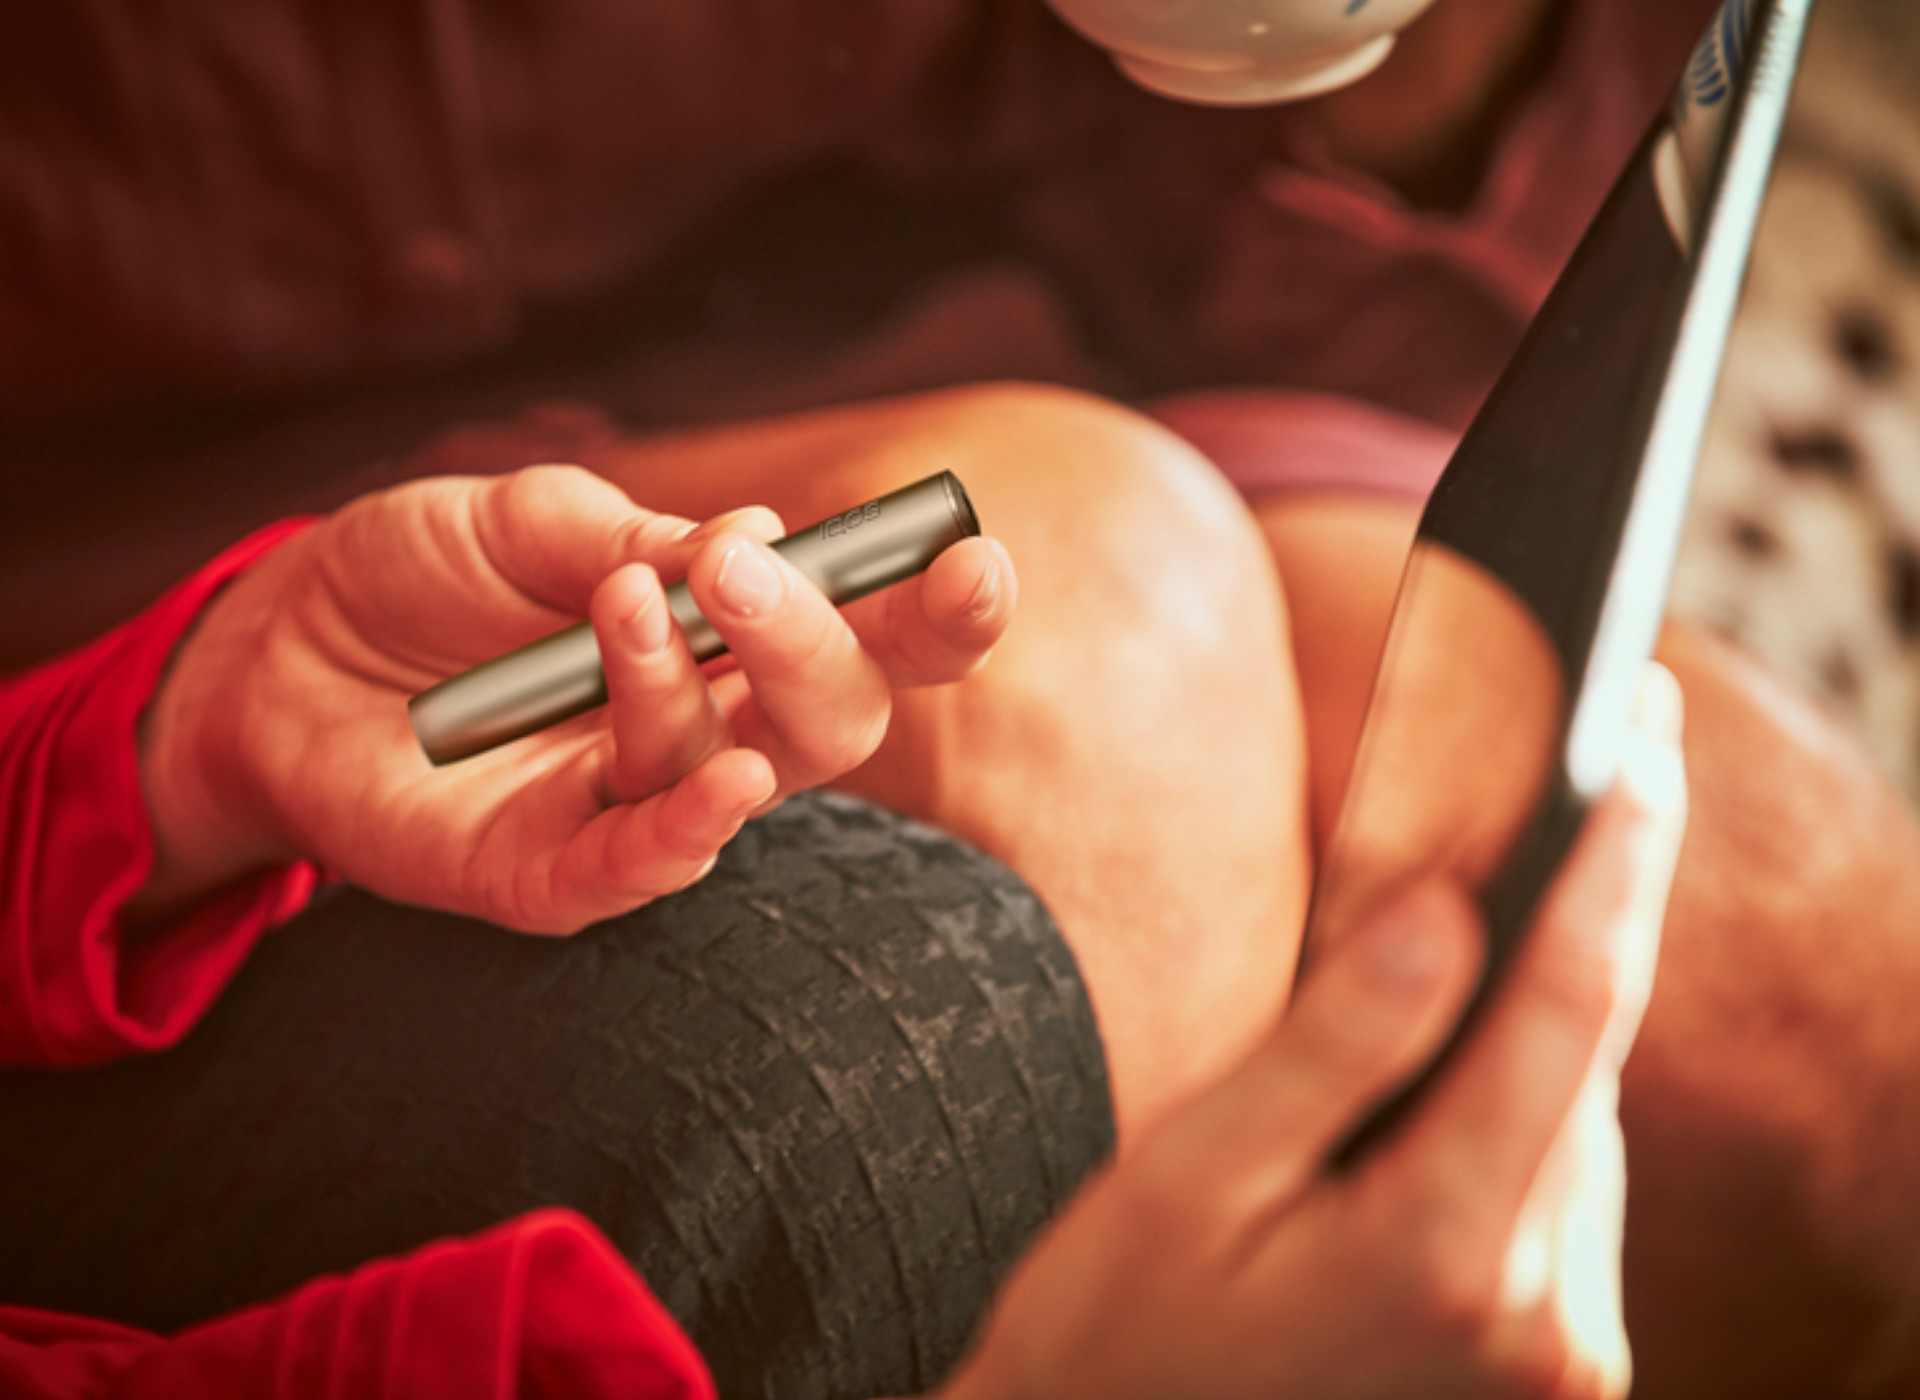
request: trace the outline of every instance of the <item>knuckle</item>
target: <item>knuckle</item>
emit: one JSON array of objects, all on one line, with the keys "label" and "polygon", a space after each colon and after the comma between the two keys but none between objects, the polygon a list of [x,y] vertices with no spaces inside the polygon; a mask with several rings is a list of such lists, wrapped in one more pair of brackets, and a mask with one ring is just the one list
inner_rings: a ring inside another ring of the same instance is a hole
[{"label": "knuckle", "polygon": [[618,529],[615,547],[616,557],[648,564],[664,555],[668,549],[684,537],[689,523],[677,517],[642,511],[626,520]]},{"label": "knuckle", "polygon": [[539,523],[556,491],[556,486],[549,475],[558,468],[524,468],[496,481],[491,489],[480,493],[477,522],[481,527],[491,552],[518,556],[539,542],[540,534]]},{"label": "knuckle", "polygon": [[1545,1316],[1523,1323],[1521,1340],[1512,1345],[1498,1361],[1503,1391],[1532,1400],[1607,1400],[1615,1391],[1598,1361],[1573,1344],[1562,1326]]},{"label": "knuckle", "polygon": [[827,727],[807,746],[807,761],[820,778],[836,777],[862,765],[877,751],[884,740],[889,726],[889,714],[886,707],[869,708],[863,706],[845,713],[838,722]]},{"label": "knuckle", "polygon": [[794,675],[809,683],[827,682],[841,675],[849,663],[856,660],[857,645],[842,619],[827,609],[808,609],[801,625],[781,627],[778,634],[791,649],[787,663]]},{"label": "knuckle", "polygon": [[489,871],[483,878],[478,913],[486,921],[515,932],[548,937],[569,937],[587,927],[594,920],[563,897],[557,863],[550,859],[518,861],[491,861]]},{"label": "knuckle", "polygon": [[1507,1274],[1511,1234],[1489,1229],[1489,1220],[1464,1210],[1409,1223],[1403,1204],[1382,1194],[1370,1203],[1369,1233],[1389,1243],[1389,1256],[1398,1266],[1395,1285],[1405,1334],[1416,1349],[1447,1359],[1482,1383],[1477,1393],[1538,1400],[1620,1400],[1627,1374],[1587,1348],[1569,1328],[1556,1293],[1516,1295]]},{"label": "knuckle", "polygon": [[509,890],[514,922],[510,926],[523,932],[551,935],[569,935],[578,931],[584,923],[562,917],[555,897],[554,880],[550,861],[524,865],[516,870]]},{"label": "knuckle", "polygon": [[517,933],[551,936],[572,936],[593,920],[564,896],[558,862],[550,855],[516,856],[502,853],[511,846],[512,836],[489,822],[489,829],[466,849],[448,881],[421,902],[436,905]]},{"label": "knuckle", "polygon": [[1531,977],[1532,994],[1545,1008],[1572,1027],[1597,1029],[1608,1024],[1621,1000],[1618,969],[1612,960],[1589,945],[1556,950],[1555,956],[1538,958]]},{"label": "knuckle", "polygon": [[1457,1230],[1432,1228],[1417,1237],[1406,1252],[1410,1308],[1422,1331],[1458,1350],[1477,1350],[1494,1328],[1500,1314],[1500,1283],[1497,1270],[1484,1263],[1484,1253]]},{"label": "knuckle", "polygon": [[1392,1056],[1405,1020],[1398,1007],[1376,1005],[1377,999],[1350,998],[1338,1017],[1324,1015],[1302,1025],[1307,1043],[1303,1048],[1331,1082],[1356,1091],[1370,1088],[1392,1069]]},{"label": "knuckle", "polygon": [[806,639],[789,664],[788,674],[814,702],[788,711],[784,719],[775,721],[793,761],[815,776],[836,776],[862,764],[877,750],[887,734],[891,716],[891,692],[877,667],[867,659],[849,630],[830,618],[816,636]]},{"label": "knuckle", "polygon": [[1627,1394],[1626,1378],[1614,1374],[1595,1359],[1568,1347],[1565,1362],[1557,1368],[1557,1375],[1537,1392],[1551,1400],[1619,1400]]},{"label": "knuckle", "polygon": [[1209,1194],[1195,1189],[1196,1167],[1189,1154],[1179,1150],[1178,1144],[1164,1137],[1144,1143],[1125,1169],[1113,1178],[1112,1187],[1124,1196],[1125,1217],[1138,1227],[1142,1238],[1175,1239],[1188,1235],[1207,1208]]},{"label": "knuckle", "polygon": [[[668,889],[679,888],[678,870],[689,865],[697,868],[710,865],[717,856],[717,843],[705,834],[684,830],[676,823],[663,823],[659,829],[657,848],[660,859],[676,871],[667,884]],[[648,881],[649,888],[653,887],[658,881]]]},{"label": "knuckle", "polygon": [[496,496],[501,512],[509,523],[524,519],[545,507],[571,487],[580,469],[557,465],[537,465],[523,468],[501,479],[501,489]]},{"label": "knuckle", "polygon": [[486,921],[513,932],[548,937],[566,937],[578,933],[588,921],[580,918],[570,919],[561,917],[556,910],[528,892],[523,883],[516,881],[513,887],[484,899],[479,914]]}]

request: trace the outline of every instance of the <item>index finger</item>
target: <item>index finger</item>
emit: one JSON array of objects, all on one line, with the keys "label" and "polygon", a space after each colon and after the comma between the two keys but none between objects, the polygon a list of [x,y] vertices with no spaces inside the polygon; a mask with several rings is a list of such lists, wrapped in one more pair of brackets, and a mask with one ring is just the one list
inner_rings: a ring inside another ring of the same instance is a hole
[{"label": "index finger", "polygon": [[700,545],[725,528],[758,536],[779,529],[779,519],[761,507],[735,512],[705,525],[639,506],[613,483],[580,467],[542,464],[478,484],[472,497],[471,518],[475,540],[487,564],[513,587],[533,599],[569,616],[586,616],[593,592],[604,579],[626,564],[645,563],[670,580],[682,574]]}]

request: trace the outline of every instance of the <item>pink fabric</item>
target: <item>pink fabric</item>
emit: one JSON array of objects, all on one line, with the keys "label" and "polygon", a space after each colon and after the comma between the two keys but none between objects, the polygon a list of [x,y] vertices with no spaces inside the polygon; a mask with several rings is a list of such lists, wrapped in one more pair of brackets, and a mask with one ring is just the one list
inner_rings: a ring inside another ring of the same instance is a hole
[{"label": "pink fabric", "polygon": [[1308,393],[1243,389],[1188,395],[1161,402],[1152,409],[1154,416],[1209,457],[1248,499],[1307,492],[1377,495],[1418,503],[1424,501],[1450,457],[1457,438],[1449,430],[1355,400]]}]

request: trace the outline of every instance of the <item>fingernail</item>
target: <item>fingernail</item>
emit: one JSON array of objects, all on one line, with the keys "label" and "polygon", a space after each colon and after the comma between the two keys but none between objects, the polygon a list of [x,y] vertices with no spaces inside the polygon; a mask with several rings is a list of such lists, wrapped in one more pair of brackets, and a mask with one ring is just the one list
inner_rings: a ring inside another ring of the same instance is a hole
[{"label": "fingernail", "polygon": [[769,549],[748,539],[737,539],[724,552],[715,580],[715,588],[722,603],[737,613],[751,616],[772,610],[783,598],[786,587]]},{"label": "fingernail", "polygon": [[1623,737],[1620,754],[1620,777],[1644,808],[1657,812],[1671,811],[1684,800],[1685,780],[1684,761],[1673,741],[1656,738],[1646,727],[1630,726]]},{"label": "fingernail", "polygon": [[663,597],[656,593],[648,597],[626,620],[626,632],[629,642],[641,655],[650,656],[666,649],[671,633],[671,618]]},{"label": "fingernail", "polygon": [[1668,669],[1657,663],[1648,663],[1637,693],[1632,722],[1654,738],[1676,746],[1682,737],[1684,706],[1683,697],[1678,681]]},{"label": "fingernail", "polygon": [[1676,678],[1664,666],[1649,662],[1637,693],[1632,720],[1623,738],[1620,754],[1620,777],[1644,806],[1656,811],[1666,811],[1684,799],[1685,771],[1680,749],[1684,718],[1683,696]]}]

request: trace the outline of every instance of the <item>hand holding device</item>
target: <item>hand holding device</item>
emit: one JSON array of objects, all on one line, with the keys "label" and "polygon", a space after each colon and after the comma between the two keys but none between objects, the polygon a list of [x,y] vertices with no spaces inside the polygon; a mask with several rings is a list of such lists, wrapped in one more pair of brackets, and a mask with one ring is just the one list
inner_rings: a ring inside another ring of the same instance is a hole
[{"label": "hand holding device", "polygon": [[[147,715],[141,764],[158,851],[148,908],[162,913],[254,869],[303,855],[373,892],[532,931],[565,931],[634,907],[696,879],[746,818],[782,794],[832,779],[868,758],[885,734],[896,688],[957,680],[977,666],[1011,619],[1015,583],[1003,548],[990,539],[965,539],[895,591],[841,613],[787,561],[765,547],[766,513],[724,516],[702,525],[642,509],[610,482],[577,468],[537,467],[499,477],[427,479],[361,498],[261,559],[211,606],[181,648]],[[616,692],[605,713],[556,726],[458,764],[430,766],[407,719],[405,701],[432,681],[540,636],[590,613]],[[670,624],[659,578],[683,575],[741,664],[721,677],[703,674]],[[745,610],[734,599],[755,573],[770,586]]]},{"label": "hand holding device", "polygon": [[[463,759],[605,703],[608,690],[591,624],[583,622],[446,680],[409,701],[410,720],[425,752],[437,765]],[[771,546],[839,606],[922,571],[949,545],[980,533],[979,521],[960,481],[950,472],[942,472],[795,532]],[[726,643],[700,613],[684,581],[667,589],[668,605],[696,661],[711,660],[726,651]]]},{"label": "hand holding device", "polygon": [[1252,1400],[1279,1395],[1620,1397],[1630,1372],[1618,1274],[1625,1188],[1613,1094],[1647,995],[1684,804],[1677,690],[1657,673],[1633,734],[1632,781],[1604,798],[1543,903],[1534,934],[1473,1046],[1409,1130],[1345,1175],[1327,1175],[1320,1166],[1371,1102],[1436,1051],[1471,994],[1483,937],[1470,887],[1444,874],[1418,880],[1360,918],[1301,982],[1290,1012],[1233,1072],[1183,1105],[1088,1184],[1013,1272],[974,1355],[939,1400]]}]

